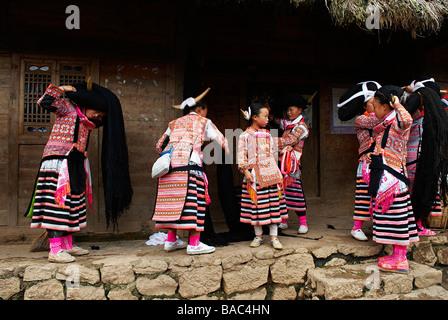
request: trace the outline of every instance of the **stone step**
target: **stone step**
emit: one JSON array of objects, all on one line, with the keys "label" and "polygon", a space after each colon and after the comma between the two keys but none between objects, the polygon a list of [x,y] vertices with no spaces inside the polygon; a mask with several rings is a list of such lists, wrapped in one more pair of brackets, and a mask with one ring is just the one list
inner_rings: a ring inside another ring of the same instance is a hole
[{"label": "stone step", "polygon": [[408,275],[380,271],[377,266],[377,259],[371,259],[358,264],[309,269],[307,275],[308,280],[307,285],[314,291],[313,296],[321,299],[330,300],[353,299],[425,299],[435,299],[448,300],[448,291],[441,286],[443,273],[442,271],[425,265],[410,261],[410,271]]}]

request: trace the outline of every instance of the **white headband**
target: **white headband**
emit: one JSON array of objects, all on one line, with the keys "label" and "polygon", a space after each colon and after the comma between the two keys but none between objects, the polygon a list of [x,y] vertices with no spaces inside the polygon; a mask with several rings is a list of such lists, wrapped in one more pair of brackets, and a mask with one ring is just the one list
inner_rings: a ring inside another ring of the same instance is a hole
[{"label": "white headband", "polygon": [[251,110],[250,106],[249,106],[247,111],[245,111],[241,110],[243,114],[245,120],[248,120],[246,121],[250,120],[251,116]]},{"label": "white headband", "polygon": [[413,90],[412,92],[414,92],[419,89],[423,87],[425,87],[424,83],[429,82],[435,82],[434,78],[429,78],[431,79],[428,79],[417,82],[414,80],[411,84],[410,86],[414,89]]},{"label": "white headband", "polygon": [[364,103],[374,96],[375,92],[375,91],[370,90],[367,88],[367,84],[370,83],[374,83],[377,87],[377,89],[381,88],[380,84],[374,81],[364,81],[366,82],[361,82],[356,85],[362,84],[362,91],[358,92],[343,102],[338,104],[337,103],[337,107],[341,107],[343,106],[354,99],[360,97],[360,96],[364,96]]},{"label": "white headband", "polygon": [[195,99],[191,97],[189,98],[188,98],[181,103],[180,109],[182,110],[188,105],[190,107],[191,107],[196,105]]}]

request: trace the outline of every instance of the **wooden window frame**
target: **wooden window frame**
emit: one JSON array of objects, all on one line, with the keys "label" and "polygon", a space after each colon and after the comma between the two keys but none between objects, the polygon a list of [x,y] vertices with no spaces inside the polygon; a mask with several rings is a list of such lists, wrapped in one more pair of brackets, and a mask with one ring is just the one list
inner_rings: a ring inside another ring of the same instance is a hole
[{"label": "wooden window frame", "polygon": [[[19,105],[19,137],[26,138],[47,139],[51,131],[51,128],[54,122],[54,113],[49,113],[49,118],[44,118],[37,116],[38,120],[45,119],[42,121],[25,121],[25,103],[30,103],[26,96],[26,91],[27,87],[26,80],[27,74],[32,74],[33,71],[28,71],[30,66],[34,66],[38,67],[34,75],[50,76],[51,80],[51,84],[58,86],[80,81],[85,80],[88,76],[92,74],[92,69],[95,62],[89,59],[84,60],[80,59],[75,59],[41,58],[38,57],[34,58],[21,58],[20,86]],[[46,82],[41,85],[37,86],[39,90],[32,96],[31,100],[36,104],[39,98],[43,95],[49,83]],[[39,69],[44,66],[48,66],[50,70],[44,71]],[[40,108],[36,105],[31,107],[34,108]]]}]

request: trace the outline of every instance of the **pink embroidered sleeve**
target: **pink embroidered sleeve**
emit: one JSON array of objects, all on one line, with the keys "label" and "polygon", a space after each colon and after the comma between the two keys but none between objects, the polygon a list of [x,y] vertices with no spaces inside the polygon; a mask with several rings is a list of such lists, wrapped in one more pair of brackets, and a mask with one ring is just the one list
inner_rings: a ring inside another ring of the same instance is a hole
[{"label": "pink embroidered sleeve", "polygon": [[210,140],[214,140],[218,142],[224,150],[228,151],[228,141],[215,125],[213,122],[209,121],[206,125],[206,135]]},{"label": "pink embroidered sleeve", "polygon": [[306,127],[307,126],[301,125],[297,125],[291,132],[286,134],[284,137],[280,137],[276,139],[278,143],[278,149],[279,151],[283,150],[286,146],[292,146],[292,147],[296,145],[302,140],[306,139],[308,136],[309,132]]},{"label": "pink embroidered sleeve", "polygon": [[378,125],[380,121],[379,120],[376,116],[366,115],[361,115],[355,118],[355,129],[372,129],[377,125]]},{"label": "pink embroidered sleeve", "polygon": [[165,139],[169,137],[167,134],[163,134],[161,138],[158,141],[156,145],[156,150],[159,154],[162,153],[163,149],[162,151],[162,146],[165,140]]},{"label": "pink embroidered sleeve", "polygon": [[246,136],[245,134],[241,134],[239,138],[238,147],[237,158],[238,168],[241,173],[244,173],[248,168],[248,154]]},{"label": "pink embroidered sleeve", "polygon": [[395,109],[397,113],[398,120],[396,123],[395,128],[397,131],[402,133],[408,130],[411,126],[413,122],[412,116],[409,113],[400,103],[396,103],[395,105]]},{"label": "pink embroidered sleeve", "polygon": [[61,97],[64,92],[58,87],[54,85],[50,84],[46,90],[43,96],[38,100],[37,104],[41,107],[49,111],[54,113],[59,116],[64,116],[74,111],[74,107],[70,104],[69,100]]}]

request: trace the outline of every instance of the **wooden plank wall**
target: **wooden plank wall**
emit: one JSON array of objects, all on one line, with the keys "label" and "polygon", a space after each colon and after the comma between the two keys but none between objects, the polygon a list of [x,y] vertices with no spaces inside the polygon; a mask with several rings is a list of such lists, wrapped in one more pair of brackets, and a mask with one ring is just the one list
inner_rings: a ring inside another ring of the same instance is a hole
[{"label": "wooden plank wall", "polygon": [[2,177],[0,180],[0,202],[2,205],[0,208],[0,226],[7,225],[9,220],[8,209],[8,193],[9,195],[8,186],[9,142],[10,96],[11,67],[12,61],[11,56],[2,54],[0,56],[0,177]]}]

